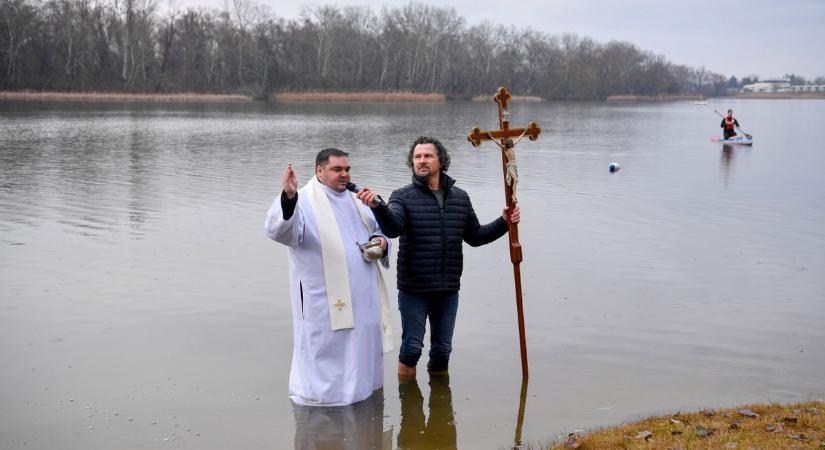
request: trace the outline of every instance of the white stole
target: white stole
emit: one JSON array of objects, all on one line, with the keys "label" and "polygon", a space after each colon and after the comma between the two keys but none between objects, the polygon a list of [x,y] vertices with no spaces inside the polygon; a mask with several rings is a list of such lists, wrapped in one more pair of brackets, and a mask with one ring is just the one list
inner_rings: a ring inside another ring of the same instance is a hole
[{"label": "white stole", "polygon": [[[322,184],[318,181],[317,177],[313,175],[306,185],[309,193],[309,200],[314,213],[319,233],[322,255],[325,284],[327,292],[331,330],[354,328],[354,324],[346,254],[335,216]],[[383,338],[382,341],[384,354],[392,349],[392,331],[389,313],[389,295],[385,280],[382,266],[376,261],[378,272],[378,285]],[[368,233],[372,232],[369,226],[369,221],[354,194],[348,193]]]}]

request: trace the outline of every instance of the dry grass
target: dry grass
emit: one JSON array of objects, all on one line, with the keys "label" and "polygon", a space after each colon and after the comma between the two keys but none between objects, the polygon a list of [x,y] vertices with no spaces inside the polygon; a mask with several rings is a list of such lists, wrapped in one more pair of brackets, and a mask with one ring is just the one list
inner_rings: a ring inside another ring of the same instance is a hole
[{"label": "dry grass", "polygon": [[239,95],[206,94],[190,93],[148,94],[115,93],[93,92],[40,92],[22,91],[18,92],[0,91],[0,100],[47,101],[92,101],[115,102],[239,102],[252,100],[248,97]]},{"label": "dry grass", "polygon": [[295,92],[291,93],[280,93],[271,95],[271,100],[278,102],[444,102],[447,98],[442,94],[432,93],[394,92]]},{"label": "dry grass", "polygon": [[[547,101],[541,97],[536,96],[532,96],[512,95],[510,101],[525,102],[542,102]],[[484,102],[493,101],[493,95],[481,95],[472,97],[472,101],[477,102]]]},{"label": "dry grass", "polygon": [[695,95],[668,95],[652,96],[630,95],[613,95],[606,98],[607,101],[654,101],[652,102],[661,101],[673,101],[692,100],[696,100],[697,96]]},{"label": "dry grass", "polygon": [[[687,450],[710,449],[772,450],[787,449],[825,449],[825,401],[810,402],[786,405],[774,404],[745,405],[741,407],[721,410],[706,410],[692,413],[653,417],[631,424],[625,424],[584,435],[571,434],[566,441],[551,446],[551,450],[574,449],[584,450],[603,449],[652,449],[656,450],[679,449]],[[752,418],[746,410],[758,414]]]}]

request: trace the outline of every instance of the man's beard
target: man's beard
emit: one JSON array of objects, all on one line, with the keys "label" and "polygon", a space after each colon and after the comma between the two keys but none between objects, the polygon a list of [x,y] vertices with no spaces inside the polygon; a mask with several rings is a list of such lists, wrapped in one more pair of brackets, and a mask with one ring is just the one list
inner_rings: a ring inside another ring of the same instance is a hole
[{"label": "man's beard", "polygon": [[427,166],[426,168],[420,168],[416,170],[416,174],[420,176],[428,176],[432,175],[433,172],[431,167]]}]

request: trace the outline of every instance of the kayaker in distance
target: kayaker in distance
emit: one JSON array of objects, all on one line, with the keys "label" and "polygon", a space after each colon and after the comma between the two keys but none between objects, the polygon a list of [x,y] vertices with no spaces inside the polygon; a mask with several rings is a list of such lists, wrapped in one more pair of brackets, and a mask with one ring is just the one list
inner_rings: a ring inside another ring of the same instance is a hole
[{"label": "kayaker in distance", "polygon": [[740,125],[737,120],[733,115],[732,109],[727,110],[727,116],[723,118],[720,126],[723,127],[724,139],[729,139],[737,135],[734,128],[738,128]]}]

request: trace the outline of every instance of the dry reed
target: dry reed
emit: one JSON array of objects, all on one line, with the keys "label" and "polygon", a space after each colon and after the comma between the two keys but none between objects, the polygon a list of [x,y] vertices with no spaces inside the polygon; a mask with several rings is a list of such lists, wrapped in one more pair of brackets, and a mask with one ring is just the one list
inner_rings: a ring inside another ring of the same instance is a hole
[{"label": "dry reed", "polygon": [[0,100],[45,101],[80,101],[127,102],[240,102],[252,100],[248,97],[239,95],[187,93],[147,94],[92,92],[41,92],[21,91],[17,92],[7,91],[0,91]]},{"label": "dry reed", "polygon": [[611,95],[605,99],[610,102],[616,101],[617,102],[628,101],[632,102],[639,101],[648,102],[671,101],[696,100],[696,95],[665,95],[655,96],[633,95]]},{"label": "dry reed", "polygon": [[271,95],[271,100],[278,102],[444,102],[447,98],[442,94],[432,93],[394,92],[354,92],[350,93],[340,92],[293,92],[291,93],[280,93]]}]

